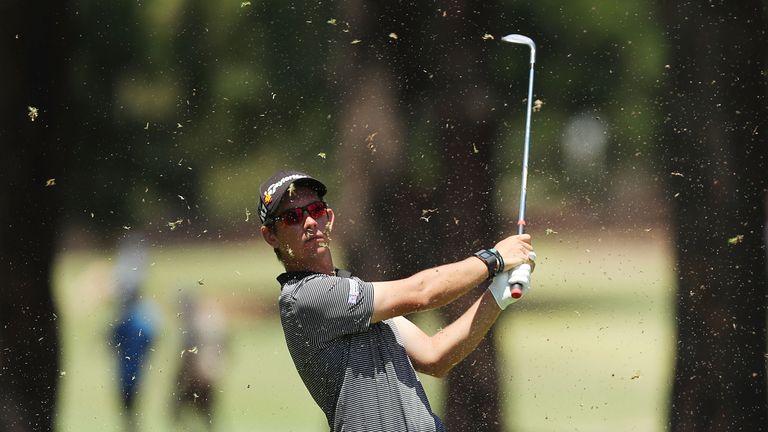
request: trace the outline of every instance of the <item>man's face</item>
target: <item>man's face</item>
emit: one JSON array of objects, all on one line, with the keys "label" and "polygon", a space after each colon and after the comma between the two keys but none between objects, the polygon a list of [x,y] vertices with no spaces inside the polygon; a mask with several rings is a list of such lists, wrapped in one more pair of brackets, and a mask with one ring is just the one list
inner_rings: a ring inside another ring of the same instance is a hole
[{"label": "man's face", "polygon": [[[314,218],[306,208],[299,218],[292,220],[286,216],[286,211],[309,206],[321,200],[315,191],[309,188],[297,187],[295,189],[291,188],[282,199],[275,214],[280,218],[275,223],[275,228],[270,231],[263,227],[262,234],[267,242],[274,248],[278,248],[287,268],[295,268],[309,270],[313,270],[318,262],[330,258],[329,246],[331,229],[334,218],[333,212],[330,208],[323,212],[315,211]],[[294,214],[299,215],[298,210]]]}]

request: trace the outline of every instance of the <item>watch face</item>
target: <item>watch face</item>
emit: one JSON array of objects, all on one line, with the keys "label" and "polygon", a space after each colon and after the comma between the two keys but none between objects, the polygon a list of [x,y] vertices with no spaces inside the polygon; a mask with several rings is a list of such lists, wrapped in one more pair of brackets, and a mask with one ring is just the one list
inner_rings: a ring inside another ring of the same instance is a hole
[{"label": "watch face", "polygon": [[489,267],[493,265],[495,269],[496,262],[497,260],[495,255],[489,251],[487,250],[483,250],[478,252],[477,251],[476,256],[477,256],[487,263]]},{"label": "watch face", "polygon": [[488,268],[489,275],[489,279],[496,275],[500,271],[498,267],[500,263],[496,255],[492,252],[486,249],[476,252],[474,255],[483,260]]}]

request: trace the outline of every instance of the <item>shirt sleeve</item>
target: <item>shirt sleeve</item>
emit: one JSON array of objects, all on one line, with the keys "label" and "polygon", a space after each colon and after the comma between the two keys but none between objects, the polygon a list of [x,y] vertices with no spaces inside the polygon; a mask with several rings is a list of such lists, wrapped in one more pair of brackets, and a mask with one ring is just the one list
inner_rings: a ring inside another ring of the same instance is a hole
[{"label": "shirt sleeve", "polygon": [[295,291],[295,309],[296,317],[310,339],[322,343],[349,334],[364,332],[369,328],[373,312],[373,285],[354,277],[347,278],[332,276],[323,276],[306,280],[299,290]]}]

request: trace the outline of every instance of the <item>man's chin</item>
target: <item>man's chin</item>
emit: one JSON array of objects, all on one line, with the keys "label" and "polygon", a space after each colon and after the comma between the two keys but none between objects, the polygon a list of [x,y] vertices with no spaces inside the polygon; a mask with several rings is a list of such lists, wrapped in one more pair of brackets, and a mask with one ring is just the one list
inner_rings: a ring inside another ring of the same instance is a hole
[{"label": "man's chin", "polygon": [[323,244],[321,245],[317,245],[316,249],[315,250],[315,255],[318,256],[322,256],[330,254],[330,248],[328,244]]}]

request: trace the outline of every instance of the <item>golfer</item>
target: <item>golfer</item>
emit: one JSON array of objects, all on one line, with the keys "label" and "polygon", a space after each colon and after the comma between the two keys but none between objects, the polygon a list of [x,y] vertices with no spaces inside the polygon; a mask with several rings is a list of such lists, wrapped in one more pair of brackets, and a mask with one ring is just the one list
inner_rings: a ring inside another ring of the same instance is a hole
[{"label": "golfer", "polygon": [[[491,249],[480,251],[464,260],[422,271],[402,280],[369,283],[334,267],[330,246],[335,214],[323,200],[327,190],[324,184],[303,172],[283,171],[275,174],[261,185],[259,210],[262,237],[274,250],[286,271],[277,277],[281,287],[279,302],[281,321],[288,348],[296,368],[308,391],[325,414],[331,431],[444,431],[444,425],[433,412],[416,371],[441,377],[474,350],[507,305],[515,301],[509,294],[508,281],[512,276],[526,290],[530,281],[530,265],[535,257],[527,234],[508,237],[500,241]],[[494,279],[490,287],[455,321],[431,337],[403,315],[436,308],[452,302],[489,278]],[[501,272],[525,267],[525,272],[516,271],[493,278]]]}]

